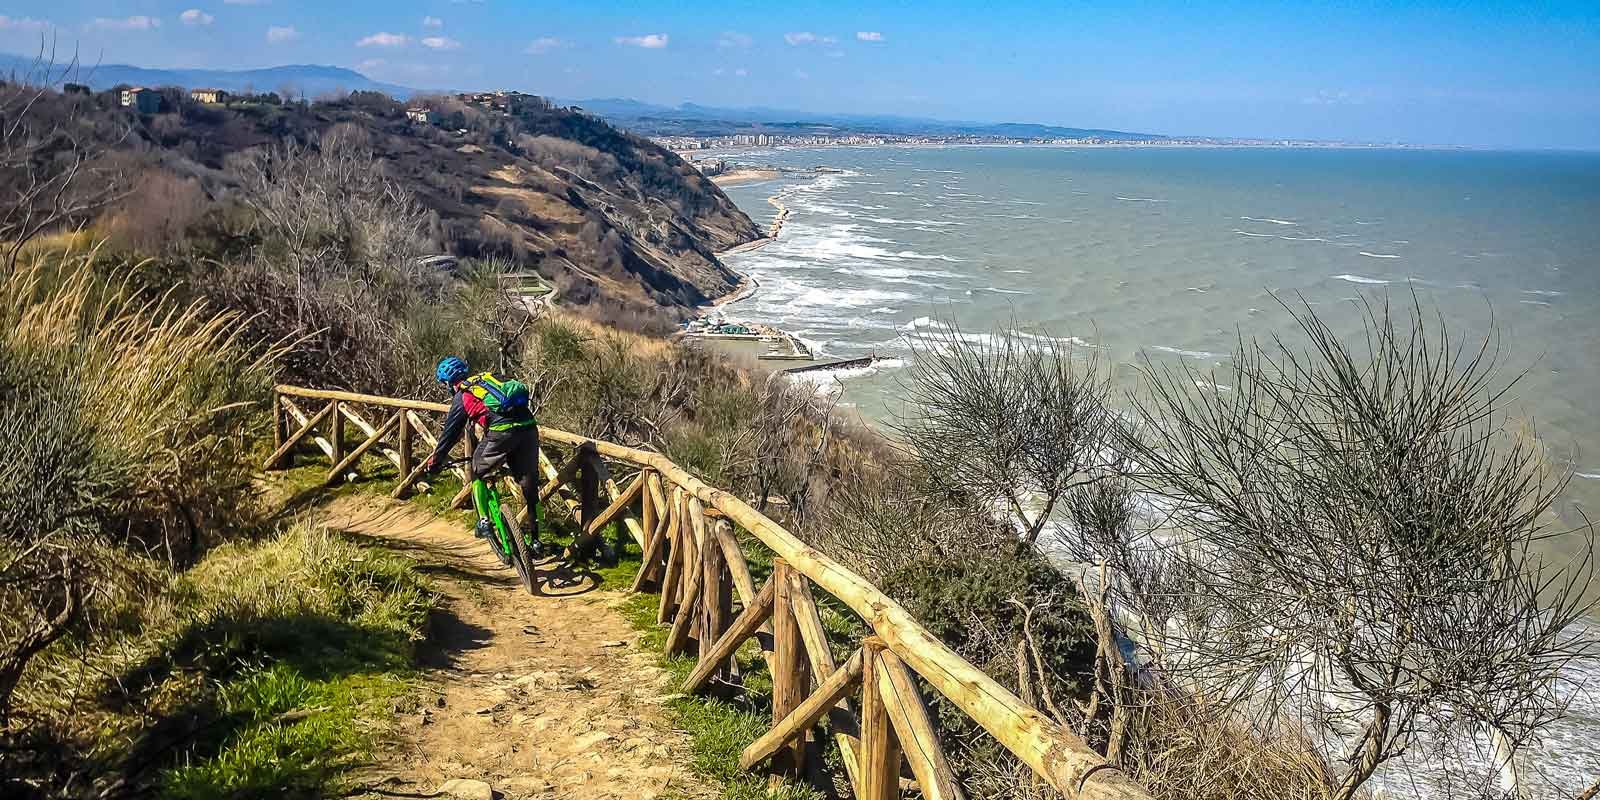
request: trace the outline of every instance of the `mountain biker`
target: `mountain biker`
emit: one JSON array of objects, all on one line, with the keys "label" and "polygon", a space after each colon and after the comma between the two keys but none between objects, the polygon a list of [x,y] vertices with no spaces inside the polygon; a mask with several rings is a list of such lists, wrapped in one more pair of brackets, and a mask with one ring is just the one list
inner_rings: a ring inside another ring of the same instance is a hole
[{"label": "mountain biker", "polygon": [[[519,382],[500,379],[488,371],[472,374],[467,362],[457,356],[447,356],[437,364],[435,378],[452,392],[452,402],[435,449],[425,463],[428,472],[436,471],[448,460],[450,451],[463,435],[469,421],[482,426],[485,432],[471,457],[472,476],[485,477],[505,463],[521,488],[529,509],[529,556],[541,558],[545,550],[540,542],[536,508],[539,488],[540,444],[537,424],[528,405],[527,387]],[[480,519],[477,529],[478,536],[488,538],[492,529],[487,519]]]}]

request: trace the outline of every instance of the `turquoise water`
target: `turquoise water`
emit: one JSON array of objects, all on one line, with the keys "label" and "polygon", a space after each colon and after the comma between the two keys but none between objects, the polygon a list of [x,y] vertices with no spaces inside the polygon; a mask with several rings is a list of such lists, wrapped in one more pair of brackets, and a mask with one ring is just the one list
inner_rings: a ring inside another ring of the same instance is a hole
[{"label": "turquoise water", "polygon": [[[781,325],[834,357],[876,354],[889,358],[879,369],[834,373],[820,387],[874,420],[899,414],[896,366],[907,362],[907,334],[952,320],[973,335],[1016,323],[1103,348],[1126,386],[1139,356],[1216,369],[1223,385],[1237,335],[1293,334],[1292,321],[1275,300],[1302,297],[1339,331],[1359,331],[1358,295],[1409,300],[1412,290],[1460,336],[1481,338],[1497,330],[1507,377],[1527,371],[1510,395],[1509,412],[1531,423],[1555,461],[1575,475],[1558,511],[1569,525],[1600,508],[1600,183],[1600,154],[1369,150],[970,147],[783,150],[736,154],[742,162],[841,167],[845,174],[733,187],[729,194],[759,222],[772,217],[767,198],[777,193],[792,213],[777,243],[726,260],[761,283],[756,294],[727,308],[729,317]],[[1533,760],[1553,786],[1576,788],[1600,769],[1600,700],[1589,690],[1575,700],[1573,720],[1558,728]],[[1385,783],[1401,797],[1428,795],[1411,783],[1425,768],[1387,775]]]}]

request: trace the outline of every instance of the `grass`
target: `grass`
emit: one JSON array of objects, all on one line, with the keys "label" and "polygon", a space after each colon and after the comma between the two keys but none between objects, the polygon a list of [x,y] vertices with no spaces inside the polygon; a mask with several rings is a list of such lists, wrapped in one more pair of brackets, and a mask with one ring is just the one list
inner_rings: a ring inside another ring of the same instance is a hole
[{"label": "grass", "polygon": [[207,702],[214,732],[196,742],[182,761],[162,771],[158,783],[160,797],[187,799],[320,794],[339,787],[343,773],[368,755],[395,700],[412,690],[412,650],[434,601],[410,561],[381,550],[361,548],[333,534],[301,526],[265,543],[222,547],[185,578],[202,607],[192,626],[174,636],[170,657],[175,666],[198,661],[220,678]]},{"label": "grass", "polygon": [[128,610],[122,631],[54,650],[39,660],[20,696],[29,718],[41,721],[28,732],[44,761],[17,769],[51,769],[67,763],[92,774],[121,778],[132,794],[179,799],[320,796],[341,791],[346,770],[366,759],[380,741],[393,705],[414,690],[413,649],[435,600],[411,561],[386,551],[361,547],[332,532],[297,523],[260,542],[234,542],[214,549],[193,569],[174,575]]}]

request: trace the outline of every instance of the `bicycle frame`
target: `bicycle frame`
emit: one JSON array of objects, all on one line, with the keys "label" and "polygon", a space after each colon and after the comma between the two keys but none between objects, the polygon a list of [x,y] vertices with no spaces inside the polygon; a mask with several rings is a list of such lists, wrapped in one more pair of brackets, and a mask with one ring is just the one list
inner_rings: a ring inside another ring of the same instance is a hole
[{"label": "bicycle frame", "polygon": [[505,555],[513,555],[514,543],[509,540],[509,527],[506,523],[498,492],[484,480],[475,477],[471,485],[474,504],[480,516],[490,521],[498,540],[497,544]]}]

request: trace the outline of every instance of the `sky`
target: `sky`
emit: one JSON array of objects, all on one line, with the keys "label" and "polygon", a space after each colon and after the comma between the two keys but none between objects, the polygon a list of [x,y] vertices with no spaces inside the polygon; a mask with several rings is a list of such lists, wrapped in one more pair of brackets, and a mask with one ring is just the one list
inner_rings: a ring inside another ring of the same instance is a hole
[{"label": "sky", "polygon": [[43,36],[91,61],[171,68],[246,68],[309,63],[352,67],[375,79],[423,89],[516,89],[564,99],[627,97],[650,102],[903,115],[992,122],[1015,121],[1169,134],[1511,147],[1600,149],[1600,0],[1539,3],[1466,2],[1438,3],[971,2],[966,0],[729,3],[723,2],[519,2],[515,0],[346,0],[337,3],[288,0],[5,0],[0,5],[0,51],[32,54]]}]

